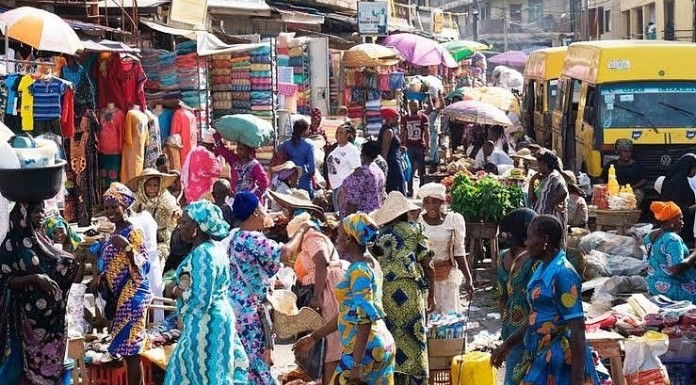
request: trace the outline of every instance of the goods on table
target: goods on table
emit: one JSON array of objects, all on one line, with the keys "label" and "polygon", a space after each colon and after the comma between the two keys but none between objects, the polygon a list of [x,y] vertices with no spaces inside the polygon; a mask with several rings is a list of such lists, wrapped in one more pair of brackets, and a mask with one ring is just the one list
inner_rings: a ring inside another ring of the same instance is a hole
[{"label": "goods on table", "polygon": [[426,333],[429,339],[446,339],[463,338],[466,326],[467,320],[466,316],[456,312],[451,312],[444,315],[438,314],[432,314],[426,327]]},{"label": "goods on table", "polygon": [[498,222],[510,211],[523,206],[523,193],[520,187],[516,185],[505,185],[495,178],[486,174],[474,180],[462,172],[455,176],[450,190],[452,209],[456,212],[462,214],[467,222]]},{"label": "goods on table", "polygon": [[474,160],[467,158],[462,158],[458,160],[453,162],[452,162],[447,165],[447,172],[451,174],[455,174],[461,172],[469,173],[468,170],[472,168],[474,163]]},{"label": "goods on table", "polygon": [[616,177],[616,172],[614,166],[615,165],[611,165],[608,171],[608,180],[607,187],[608,195],[610,196],[614,196],[618,194],[620,189],[620,187]]}]

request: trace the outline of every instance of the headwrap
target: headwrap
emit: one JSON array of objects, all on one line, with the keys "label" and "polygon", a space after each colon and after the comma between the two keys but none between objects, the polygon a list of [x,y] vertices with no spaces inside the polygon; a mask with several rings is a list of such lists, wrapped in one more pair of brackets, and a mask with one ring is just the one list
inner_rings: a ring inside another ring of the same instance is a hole
[{"label": "headwrap", "polygon": [[119,204],[123,209],[127,209],[131,207],[135,200],[135,194],[125,185],[121,183],[117,182],[113,182],[107,190],[103,195],[104,203],[109,202],[115,202]]},{"label": "headwrap", "polygon": [[419,195],[422,200],[428,197],[437,199],[442,201],[446,201],[446,188],[443,184],[439,183],[428,183],[419,188]]},{"label": "headwrap", "polygon": [[215,181],[221,174],[222,168],[214,154],[201,146],[199,146],[189,152],[182,170],[182,182],[185,195],[187,201],[198,201],[208,194],[212,192],[212,187]]},{"label": "headwrap", "polygon": [[323,136],[325,141],[327,141],[324,128],[321,124],[322,123],[323,113],[320,108],[315,107],[311,111],[311,122],[309,130],[309,135],[312,136],[319,135]]},{"label": "headwrap", "polygon": [[615,143],[615,151],[618,152],[623,150],[632,151],[633,147],[633,142],[629,139],[618,139]]},{"label": "headwrap", "polygon": [[46,235],[53,240],[57,229],[63,229],[65,232],[68,239],[73,250],[77,249],[82,240],[66,221],[60,216],[55,217],[51,217],[46,219],[44,223],[44,227],[46,232]]},{"label": "headwrap", "polygon": [[232,207],[234,216],[240,221],[244,221],[248,219],[253,213],[257,208],[259,204],[259,200],[253,193],[244,191],[236,193]]},{"label": "headwrap", "polygon": [[321,109],[316,107],[311,109],[311,123],[314,124],[320,124],[323,117],[323,113]]},{"label": "headwrap", "polygon": [[[181,209],[179,206],[178,201],[168,190],[166,185],[162,181],[161,176],[154,175],[154,176],[142,178],[138,183],[135,194],[136,198],[136,205],[134,209],[138,211],[146,211],[150,212],[158,223],[159,228],[168,226],[166,223],[160,224],[157,216],[161,217],[163,214],[170,217],[175,213],[180,213]],[[155,197],[149,198],[145,191],[145,185],[152,178],[160,178],[160,189]]]},{"label": "headwrap", "polygon": [[360,245],[364,246],[371,242],[375,237],[378,231],[378,226],[367,214],[360,212],[350,215],[344,219],[343,218],[342,224],[344,231],[356,241]]},{"label": "headwrap", "polygon": [[230,226],[223,218],[222,210],[216,205],[206,200],[201,200],[189,204],[186,209],[186,214],[195,222],[196,222],[201,230],[215,239],[222,239],[228,236],[230,232]]},{"label": "headwrap", "polygon": [[382,108],[380,111],[383,119],[388,120],[392,119],[400,117],[399,116],[399,111],[395,108]]},{"label": "headwrap", "polygon": [[673,202],[654,201],[650,206],[651,211],[654,213],[655,217],[658,221],[663,222],[670,220],[682,214],[682,212],[678,205]]}]

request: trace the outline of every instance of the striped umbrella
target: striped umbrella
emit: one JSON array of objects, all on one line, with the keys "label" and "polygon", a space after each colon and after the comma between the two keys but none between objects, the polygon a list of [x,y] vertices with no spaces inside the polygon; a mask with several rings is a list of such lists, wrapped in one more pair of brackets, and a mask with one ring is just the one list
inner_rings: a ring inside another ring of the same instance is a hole
[{"label": "striped umbrella", "polygon": [[70,54],[74,54],[78,51],[85,48],[75,31],[63,20],[59,16],[43,10],[31,7],[20,7],[15,9],[8,11],[0,15],[0,29],[6,37],[27,44],[38,50]]}]

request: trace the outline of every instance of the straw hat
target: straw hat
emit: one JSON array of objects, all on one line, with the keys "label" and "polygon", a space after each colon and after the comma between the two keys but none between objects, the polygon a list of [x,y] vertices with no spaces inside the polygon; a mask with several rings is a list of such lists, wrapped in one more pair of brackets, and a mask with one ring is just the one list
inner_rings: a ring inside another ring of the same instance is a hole
[{"label": "straw hat", "polygon": [[294,162],[290,161],[286,161],[286,162],[271,168],[272,173],[277,173],[281,171],[293,169],[293,168],[298,169],[301,171],[302,169],[295,164]]},{"label": "straw hat", "polygon": [[274,330],[278,337],[284,339],[292,338],[301,333],[316,330],[323,326],[324,322],[320,314],[311,308],[305,307],[298,309],[296,304],[297,300],[297,296],[289,290],[274,290],[266,297],[273,308]]},{"label": "straw hat", "polygon": [[160,178],[160,189],[165,189],[172,185],[177,179],[177,175],[160,173],[158,170],[151,168],[145,168],[139,176],[134,177],[127,182],[127,187],[133,191],[137,191],[140,181],[144,179],[148,179],[154,177]]},{"label": "straw hat", "polygon": [[522,148],[510,157],[520,159],[531,161],[536,161],[536,159],[529,148]]},{"label": "straw hat", "polygon": [[300,189],[293,189],[290,195],[271,191],[269,193],[274,200],[281,206],[296,209],[314,210],[323,216],[324,211],[321,207],[314,204],[310,198],[307,191]]},{"label": "straw hat", "polygon": [[421,210],[422,209],[407,199],[404,195],[397,191],[392,191],[385,200],[382,207],[370,214],[374,221],[381,227],[393,221],[403,215],[413,211]]}]

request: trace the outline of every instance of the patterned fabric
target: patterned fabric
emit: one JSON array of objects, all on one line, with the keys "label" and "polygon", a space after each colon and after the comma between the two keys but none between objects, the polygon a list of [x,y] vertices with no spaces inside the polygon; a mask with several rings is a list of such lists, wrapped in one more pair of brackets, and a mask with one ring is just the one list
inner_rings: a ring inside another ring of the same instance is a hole
[{"label": "patterned fabric", "polygon": [[[515,370],[513,382],[518,384],[527,385],[545,384],[566,385],[571,384],[571,367],[570,330],[567,323],[572,320],[585,317],[580,296],[581,292],[581,279],[565,256],[565,252],[561,251],[549,264],[540,264],[530,280],[527,289],[531,310],[528,327],[524,339],[525,353],[521,363]],[[587,344],[584,352],[577,352],[573,354],[583,354],[585,361],[585,384],[599,385],[599,379],[595,370],[590,348]]]},{"label": "patterned fabric", "polygon": [[[294,269],[298,279],[298,284],[305,285],[315,285],[316,264],[313,259],[318,253],[322,253],[330,260],[327,268],[325,285],[322,294],[322,309],[321,314],[324,320],[329,320],[338,314],[339,305],[335,295],[336,286],[343,277],[345,272],[341,265],[338,254],[329,238],[318,230],[312,229],[307,232],[303,237],[301,248],[294,265]],[[342,352],[342,348],[338,333],[334,332],[325,338],[327,343],[326,347],[325,362],[332,362],[339,361]]]},{"label": "patterned fabric", "polygon": [[354,364],[353,357],[356,341],[358,325],[369,323],[371,326],[362,362],[362,380],[371,385],[394,385],[394,362],[396,350],[393,339],[383,320],[385,315],[382,305],[382,278],[367,262],[356,262],[351,264],[347,272],[336,288],[336,296],[339,302],[338,330],[343,348],[343,354],[330,383],[334,385],[345,385],[349,383],[349,377]]},{"label": "patterned fabric", "polygon": [[[75,106],[75,132],[73,137],[66,139],[66,147],[67,157],[70,161],[70,167],[66,167],[66,180],[65,184],[68,195],[65,199],[65,209],[63,214],[68,222],[76,222],[82,227],[90,225],[94,207],[98,205],[101,199],[101,192],[104,188],[100,185],[100,173],[97,149],[97,136],[100,129],[100,124],[94,111],[90,109],[83,109]],[[120,168],[120,156],[116,156],[118,165],[114,171],[114,175],[118,178],[116,170]]]},{"label": "patterned fabric", "polygon": [[66,236],[66,243],[69,243],[70,249],[65,251],[74,252],[79,245],[82,240],[72,228],[66,221],[66,220],[59,216],[56,217],[51,217],[46,219],[44,223],[44,227],[46,234],[50,239],[55,241],[56,230],[61,229],[65,232]]},{"label": "patterned fabric", "polygon": [[108,155],[99,153],[98,157],[99,171],[101,186],[102,190],[107,190],[111,184],[115,182],[119,182],[121,162],[121,155]]},{"label": "patterned fabric", "polygon": [[346,213],[348,204],[354,204],[358,211],[366,212],[368,213],[381,208],[385,197],[385,175],[375,163],[371,163],[362,166],[355,172],[346,178],[341,186],[344,195],[342,205],[341,212]]},{"label": "patterned fabric", "polygon": [[425,329],[425,303],[424,290],[429,286],[420,263],[431,254],[423,227],[420,223],[398,222],[390,226],[381,229],[375,244],[383,249],[384,254],[378,259],[384,273],[383,303],[386,314],[386,324],[396,343],[395,369],[396,377],[407,377],[410,384],[428,384],[428,359]]},{"label": "patterned fabric", "polygon": [[502,312],[502,325],[501,336],[504,341],[515,333],[528,319],[530,308],[527,298],[527,286],[531,277],[538,265],[532,258],[525,258],[521,264],[518,262],[513,265],[514,270],[511,278],[509,272],[505,270],[503,263],[505,254],[510,250],[503,250],[500,254],[499,263],[497,269],[497,284],[502,300],[505,305]]},{"label": "patterned fabric", "polygon": [[[17,203],[10,214],[11,228],[0,248],[0,300],[0,349],[3,353],[0,357],[0,377],[4,384],[20,384],[20,377],[24,377],[23,384],[34,385],[53,385],[61,382],[66,347],[65,318],[68,294],[78,268],[77,262],[71,255],[52,248],[50,240],[31,229],[29,214],[35,208]],[[44,292],[31,287],[24,290],[12,290],[9,285],[11,278],[29,274],[45,274],[59,285],[59,289],[54,297],[50,297]],[[50,249],[52,253],[45,252]]]},{"label": "patterned fabric", "polygon": [[150,198],[145,192],[145,185],[151,178],[159,178],[156,176],[149,178],[142,178],[138,184],[137,190],[135,194],[136,198],[134,209],[137,212],[146,211],[150,213],[157,223],[157,246],[159,258],[163,261],[168,257],[170,248],[171,234],[177,225],[177,215],[181,213],[181,209],[176,199],[162,184],[160,179],[160,190],[156,197]]},{"label": "patterned fabric", "polygon": [[132,244],[135,267],[131,262],[126,252],[115,247],[111,242],[111,237],[106,241],[101,257],[104,268],[103,275],[111,293],[117,297],[116,306],[116,313],[110,328],[110,332],[112,339],[109,349],[110,353],[128,357],[140,354],[148,345],[146,326],[146,310],[152,299],[149,283],[146,277],[149,267],[147,256],[147,250],[142,231],[130,225],[118,233]]},{"label": "patterned fabric", "polygon": [[351,214],[342,221],[342,225],[345,232],[353,238],[361,245],[365,245],[373,240],[378,231],[378,227],[372,218],[363,212],[357,212],[359,213]]},{"label": "patterned fabric", "polygon": [[[182,276],[187,275],[191,278],[191,286],[183,291],[182,298],[177,301],[178,313],[184,326],[182,334],[169,362],[165,377],[165,385],[246,385],[248,381],[248,368],[249,362],[240,338],[237,332],[235,315],[229,300],[230,273],[223,246],[211,242],[205,242],[194,249],[179,267],[176,273],[177,285]],[[199,206],[200,201],[193,204]]]},{"label": "patterned fabric", "polygon": [[692,301],[696,295],[696,267],[692,266],[678,275],[672,271],[672,267],[682,263],[685,258],[689,255],[689,250],[679,235],[672,232],[665,232],[655,240],[651,241],[650,234],[644,238],[644,243],[649,253],[648,260],[649,264],[647,281],[650,295],[664,295],[675,301],[687,300]]},{"label": "patterned fabric", "polygon": [[[265,344],[262,324],[257,311],[270,286],[269,279],[277,273],[281,266],[280,261],[280,245],[274,241],[266,238],[262,233],[238,230],[233,234],[229,245],[228,254],[230,261],[231,273],[230,296],[237,320],[237,331],[243,343],[249,359],[249,384],[256,385],[275,385],[268,363],[264,359],[264,353],[267,348]],[[248,281],[250,288],[244,283]]]},{"label": "patterned fabric", "polygon": [[202,231],[217,239],[222,239],[229,235],[230,226],[223,218],[222,211],[218,206],[208,201],[198,201],[192,203],[187,206],[186,211],[187,215],[195,222],[196,222]]},{"label": "patterned fabric", "polygon": [[123,209],[127,209],[131,207],[135,201],[135,195],[128,187],[123,184],[118,182],[114,182],[105,192],[103,196],[104,203],[111,202],[115,202],[119,204]]},{"label": "patterned fabric", "polygon": [[567,233],[567,226],[568,222],[567,211],[561,210],[553,204],[552,199],[556,192],[560,189],[565,190],[567,196],[568,191],[566,183],[560,172],[554,169],[550,174],[540,181],[539,186],[538,198],[533,209],[540,215],[546,214],[556,217],[562,225],[563,231],[562,245],[566,245]]},{"label": "patterned fabric", "polygon": [[187,202],[197,201],[201,199],[212,191],[213,184],[220,174],[222,169],[220,164],[214,154],[201,146],[190,151],[182,170],[182,182]]}]

